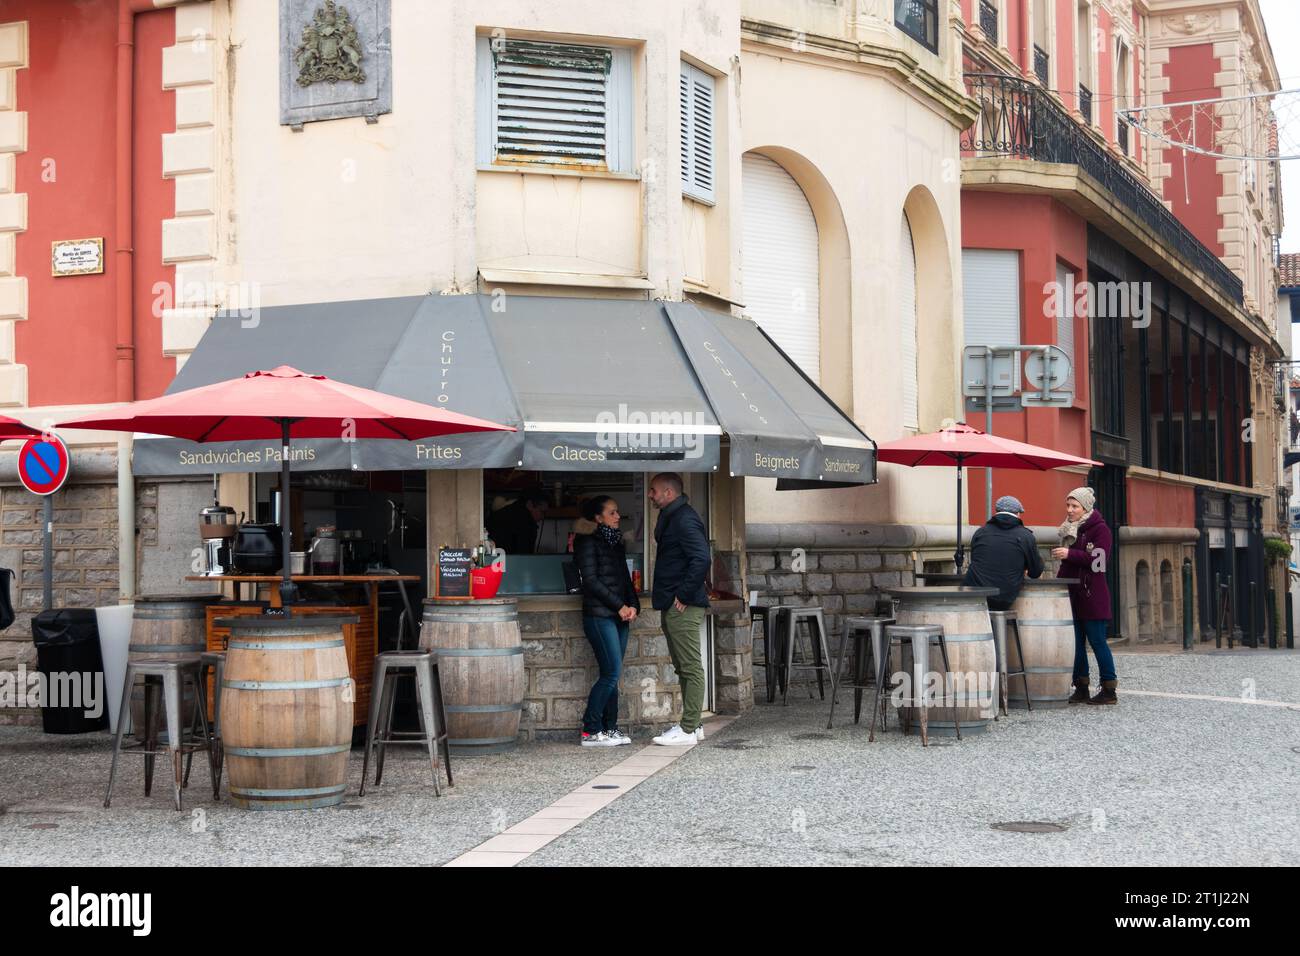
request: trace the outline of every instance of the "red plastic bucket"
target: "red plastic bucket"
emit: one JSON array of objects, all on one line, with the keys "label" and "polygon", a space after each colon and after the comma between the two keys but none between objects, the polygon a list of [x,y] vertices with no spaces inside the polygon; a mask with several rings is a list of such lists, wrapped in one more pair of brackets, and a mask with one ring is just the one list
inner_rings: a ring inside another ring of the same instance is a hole
[{"label": "red plastic bucket", "polygon": [[471,573],[471,593],[473,598],[481,600],[494,598],[500,586],[503,575],[503,567],[490,565],[486,567],[473,569]]}]

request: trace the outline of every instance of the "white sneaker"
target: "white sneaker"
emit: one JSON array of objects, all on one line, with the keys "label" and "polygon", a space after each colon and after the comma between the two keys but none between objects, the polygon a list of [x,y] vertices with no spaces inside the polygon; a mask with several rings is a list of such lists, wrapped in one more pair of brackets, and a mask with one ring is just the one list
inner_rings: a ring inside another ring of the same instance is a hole
[{"label": "white sneaker", "polygon": [[685,733],[679,725],[673,725],[663,734],[652,739],[654,744],[665,746],[682,746],[693,745],[698,741],[695,733]]},{"label": "white sneaker", "polygon": [[631,738],[618,729],[615,729],[610,731],[606,732],[606,736],[612,741],[613,746],[629,745],[633,742]]},{"label": "white sneaker", "polygon": [[595,734],[590,734],[583,732],[581,739],[581,747],[602,747],[617,746],[617,743],[613,740],[604,732],[599,732]]},{"label": "white sneaker", "polygon": [[697,727],[694,733],[695,738],[698,742],[702,742],[704,739],[704,733],[702,725]]}]

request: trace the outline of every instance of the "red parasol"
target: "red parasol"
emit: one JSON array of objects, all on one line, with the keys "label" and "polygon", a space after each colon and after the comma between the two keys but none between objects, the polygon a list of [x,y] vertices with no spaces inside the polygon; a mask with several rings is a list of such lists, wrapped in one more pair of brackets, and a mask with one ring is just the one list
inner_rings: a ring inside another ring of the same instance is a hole
[{"label": "red parasol", "polygon": [[953,556],[959,573],[964,562],[964,548],[962,542],[962,468],[969,467],[1045,470],[1072,465],[1100,466],[1100,462],[985,433],[961,422],[935,433],[914,436],[878,445],[877,460],[911,466],[957,466],[957,550]]},{"label": "red parasol", "polygon": [[[289,501],[290,438],[416,439],[467,432],[515,430],[507,426],[305,373],[285,365],[272,370],[250,372],[241,377],[133,403],[109,414],[83,417],[62,423],[58,427],[141,432],[203,442],[280,439],[282,445],[281,480],[282,501]],[[281,591],[286,606],[292,602],[296,590],[290,579],[290,540],[287,527],[282,527],[283,561]]]},{"label": "red parasol", "polygon": [[16,419],[0,415],[0,441],[11,440],[24,440],[35,437],[39,437],[43,434],[41,430],[31,427]]}]

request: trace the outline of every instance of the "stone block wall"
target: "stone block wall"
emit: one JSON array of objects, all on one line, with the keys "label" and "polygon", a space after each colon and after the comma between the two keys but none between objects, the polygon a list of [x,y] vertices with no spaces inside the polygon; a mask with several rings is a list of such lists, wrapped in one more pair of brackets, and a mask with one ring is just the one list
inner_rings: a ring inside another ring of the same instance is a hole
[{"label": "stone block wall", "polygon": [[[520,608],[519,623],[524,650],[527,686],[520,735],[527,739],[573,740],[578,734],[590,689],[598,676],[598,668],[588,640],[583,631],[581,610],[529,610]],[[620,690],[620,727],[627,732],[642,735],[652,729],[657,732],[680,717],[681,692],[657,612],[647,607],[631,625]],[[715,620],[715,651],[718,712],[739,713],[752,707],[752,685],[747,616],[716,615]]]},{"label": "stone block wall", "polygon": [[[913,559],[907,551],[883,551],[805,550],[802,554],[766,550],[748,552],[748,589],[759,592],[759,603],[785,603],[822,607],[832,656],[837,652],[843,617],[872,614],[878,600],[886,597],[882,588],[916,585]],[[753,693],[757,699],[766,700],[765,668],[760,664],[752,667]],[[796,671],[790,686],[804,695],[808,683],[817,681],[815,671]],[[804,655],[810,649],[802,639],[799,648]]]}]

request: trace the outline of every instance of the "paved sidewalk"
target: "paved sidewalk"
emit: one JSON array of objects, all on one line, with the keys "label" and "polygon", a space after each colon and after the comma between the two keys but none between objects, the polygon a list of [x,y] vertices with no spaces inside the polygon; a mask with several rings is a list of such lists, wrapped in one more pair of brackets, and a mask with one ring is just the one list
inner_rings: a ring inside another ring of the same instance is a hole
[{"label": "paved sidewalk", "polygon": [[[871,745],[842,698],[834,731],[825,730],[826,704],[799,699],[786,708],[764,704],[672,761],[639,760],[663,765],[552,841],[517,841],[538,848],[527,857],[503,854],[494,862],[524,865],[704,864],[1293,865],[1300,863],[1300,653],[1239,650],[1221,654],[1118,653],[1121,705],[1011,714],[986,734],[961,741],[933,740],[929,749],[892,729]],[[111,810],[101,808],[110,755],[109,737],[47,737],[34,728],[0,727],[0,864],[382,864],[441,865],[477,849],[465,862],[481,862],[508,829],[526,836],[554,803],[582,803],[570,794],[638,753],[640,746],[584,750],[572,744],[532,744],[508,754],[455,762],[456,786],[434,798],[426,765],[412,747],[389,755],[384,786],[357,798],[361,753],[353,753],[350,797],[342,809],[251,814],[204,798],[202,764],[196,765],[183,814],[172,811],[166,785],[143,797],[141,759],[124,760]],[[1066,828],[1058,832],[1020,833],[992,829],[992,823],[1033,820]]]}]

